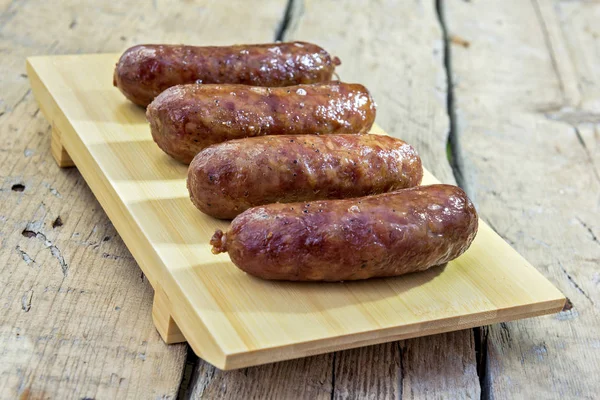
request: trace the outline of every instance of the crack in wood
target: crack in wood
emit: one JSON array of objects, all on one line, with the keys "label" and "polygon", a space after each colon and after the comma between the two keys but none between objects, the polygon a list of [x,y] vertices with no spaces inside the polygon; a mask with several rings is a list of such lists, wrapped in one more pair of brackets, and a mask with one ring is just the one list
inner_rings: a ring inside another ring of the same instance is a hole
[{"label": "crack in wood", "polygon": [[59,248],[50,241],[43,233],[26,229],[22,230],[22,236],[29,238],[37,238],[43,242],[45,247],[50,250],[53,257],[57,259],[61,268],[64,277],[67,277],[69,267],[64,258]]},{"label": "crack in wood", "polygon": [[481,392],[480,397],[483,400],[487,400],[492,398],[491,381],[489,370],[488,345],[488,338],[489,332],[487,327],[477,327],[473,329],[474,337],[474,342],[477,364],[477,373],[479,380]]},{"label": "crack in wood", "polygon": [[54,195],[54,196],[58,198],[62,198],[62,196],[59,191],[54,188],[50,187],[48,188],[50,192],[50,193]]},{"label": "crack in wood", "polygon": [[332,358],[332,373],[331,390],[330,399],[333,400],[335,397],[336,377],[335,370],[336,370],[337,352],[334,352]]},{"label": "crack in wood", "polygon": [[403,391],[404,373],[404,350],[401,344],[402,342],[398,341],[397,344],[398,348],[399,360],[399,384],[398,382],[399,388],[399,395],[398,400],[402,400],[404,395]]},{"label": "crack in wood", "polygon": [[20,104],[24,102],[27,97],[31,92],[31,89],[28,89],[22,97],[13,105],[12,109],[16,109]]},{"label": "crack in wood", "polygon": [[577,124],[600,124],[600,114],[577,110],[561,108],[557,108],[555,109],[542,111],[543,115],[548,119],[554,121],[566,123],[572,127],[574,131],[578,141],[582,147],[592,168],[591,168],[597,181],[600,182],[600,174],[595,166],[594,159],[588,148],[578,127]]},{"label": "crack in wood", "polygon": [[289,27],[294,9],[294,4],[296,0],[287,0],[286,8],[285,9],[284,14],[278,27],[276,30],[274,38],[275,41],[280,41],[284,40],[285,35]]},{"label": "crack in wood", "polygon": [[501,331],[501,335],[502,339],[507,346],[508,346],[508,348],[512,347],[512,338],[510,330],[508,324],[504,322],[501,322],[500,325]]},{"label": "crack in wood", "polygon": [[456,122],[454,84],[451,69],[451,48],[450,37],[444,15],[444,4],[443,0],[436,0],[435,5],[438,21],[442,30],[443,50],[443,60],[446,77],[446,109],[449,121],[449,128],[447,142],[447,157],[455,179],[458,186],[466,190],[465,185],[465,181],[463,175],[461,157],[459,147]]},{"label": "crack in wood", "polygon": [[576,135],[579,142],[586,152],[586,154],[588,150],[584,140],[579,130],[576,126],[573,126]]},{"label": "crack in wood", "polygon": [[32,289],[30,289],[30,290],[24,293],[21,300],[22,308],[23,312],[29,312],[31,308],[31,304],[33,295],[34,293]]},{"label": "crack in wood", "polygon": [[592,305],[595,305],[594,301],[591,298],[566,270],[563,265],[562,262],[558,261],[558,263],[562,271],[565,275],[567,278],[576,289],[589,300]]},{"label": "crack in wood", "polygon": [[587,160],[590,164],[592,168],[591,168],[598,182],[600,182],[600,174],[596,168],[595,163],[594,165],[594,160],[582,136],[580,131],[576,125],[572,125],[576,135],[579,142],[583,148],[588,160]]},{"label": "crack in wood", "polygon": [[587,230],[591,237],[592,241],[599,245],[600,245],[600,243],[597,237],[594,233],[592,229],[582,220],[580,218],[576,218],[579,223]]},{"label": "crack in wood", "polygon": [[33,264],[37,264],[35,259],[29,255],[23,250],[21,248],[18,244],[15,248],[20,255],[23,260],[27,265],[32,266]]},{"label": "crack in wood", "polygon": [[[178,390],[177,399],[183,399],[191,397],[189,391],[192,387],[192,382],[196,376],[197,365],[199,360],[199,358],[188,345],[187,351],[187,355],[181,380],[179,386]],[[213,377],[214,375],[214,368],[213,370]]]},{"label": "crack in wood", "polygon": [[[189,383],[189,389],[185,392],[185,396],[181,397],[178,396],[178,400],[189,399],[193,398],[196,399],[206,398],[205,392],[211,383],[214,379],[218,371],[217,368],[209,364],[198,358],[198,360],[195,365],[191,380]],[[202,376],[200,372],[199,373],[200,368],[199,364],[203,364],[206,369]],[[201,379],[201,376],[205,377],[205,379]],[[191,351],[191,349],[187,348]]]},{"label": "crack in wood", "polygon": [[103,253],[102,256],[103,258],[115,260],[125,259],[126,260],[133,260],[135,259],[131,256],[126,256],[118,255],[107,253]]}]

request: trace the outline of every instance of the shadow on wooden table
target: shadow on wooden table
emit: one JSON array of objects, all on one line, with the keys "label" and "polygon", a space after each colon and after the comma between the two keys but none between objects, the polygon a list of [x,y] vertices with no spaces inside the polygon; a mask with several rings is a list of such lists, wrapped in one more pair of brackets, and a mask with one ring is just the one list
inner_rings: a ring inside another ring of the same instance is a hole
[{"label": "shadow on wooden table", "polygon": [[[368,314],[370,304],[375,303],[381,304],[383,299],[407,295],[410,291],[435,279],[443,272],[447,264],[433,267],[426,271],[409,274],[397,277],[379,278],[357,281],[333,282],[303,282],[269,281],[254,277],[240,270],[227,260],[220,262],[209,262],[193,267],[193,271],[202,281],[215,283],[205,285],[212,298],[228,298],[227,293],[231,287],[243,289],[248,297],[242,305],[229,297],[229,300],[220,302],[217,311],[222,312],[230,318],[243,317],[248,311],[271,314],[309,314],[315,312],[315,306],[322,312],[326,312],[341,308],[359,307]],[[215,276],[220,276],[221,279],[228,279],[227,287],[216,284]],[[418,308],[412,310],[416,316],[422,314]],[[244,295],[238,292],[238,299],[244,299]],[[252,293],[261,294],[253,297]],[[271,296],[263,295],[270,292]]]},{"label": "shadow on wooden table", "polygon": [[114,141],[89,145],[89,150],[97,159],[114,160],[114,162],[104,162],[102,166],[107,177],[113,181],[159,181],[186,180],[188,166],[175,160],[162,151],[152,139],[149,129],[143,140]]}]

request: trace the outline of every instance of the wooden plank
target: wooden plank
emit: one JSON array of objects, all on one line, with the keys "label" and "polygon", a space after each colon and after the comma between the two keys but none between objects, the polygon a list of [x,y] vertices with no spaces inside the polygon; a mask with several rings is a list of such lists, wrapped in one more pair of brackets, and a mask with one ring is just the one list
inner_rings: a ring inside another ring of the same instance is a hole
[{"label": "wooden plank", "polygon": [[[390,134],[403,139],[416,146],[424,162],[442,182],[456,183],[446,156],[446,147],[449,124],[446,107],[446,81],[443,57],[443,37],[436,13],[434,2],[379,2],[357,1],[342,5],[334,1],[305,1],[297,2],[286,38],[300,39],[317,42],[341,58],[343,63],[337,70],[343,80],[363,83],[370,89],[377,103],[377,122]],[[397,397],[401,394],[406,398],[478,398],[480,393],[472,330],[404,341],[399,345],[404,351],[393,351],[383,366],[364,362],[388,350],[390,345],[373,346],[363,350],[337,354],[338,368],[348,373],[336,375],[335,396],[345,398],[365,398],[374,393],[381,393],[382,387],[386,387],[387,397]],[[380,368],[389,369],[390,374],[382,374]]]},{"label": "wooden plank", "polygon": [[38,54],[117,52],[140,42],[179,42],[213,44],[247,41],[267,42],[272,40],[284,13],[285,1],[252,2],[244,0],[223,2],[199,1],[180,3],[159,0],[151,2],[102,2],[63,1],[58,8],[55,3],[35,0],[29,1],[0,1],[0,43],[2,75],[0,79],[0,286],[3,313],[0,317],[0,398],[176,398],[186,354],[187,345],[165,346],[153,326],[150,312],[154,292],[77,170],[60,171],[52,160],[49,124],[39,111],[31,94],[24,63],[26,57]]},{"label": "wooden plank", "polygon": [[194,379],[187,394],[189,398],[220,399],[237,399],[241,398],[254,399],[330,399],[332,390],[332,376],[333,354],[327,354],[304,358],[231,371],[221,371],[205,362],[198,362],[194,373]]},{"label": "wooden plank", "polygon": [[451,34],[469,43],[468,47],[457,45],[452,46],[452,72],[454,76],[459,152],[469,194],[490,224],[568,296],[571,303],[558,315],[492,326],[482,334],[482,377],[485,398],[596,398],[600,390],[600,345],[599,285],[600,177],[598,172],[600,133],[600,84],[598,47],[600,7],[599,2],[586,2],[498,0],[485,2],[448,1],[446,20]]},{"label": "wooden plank", "polygon": [[[221,369],[232,369],[399,339],[426,335],[560,310],[564,302],[563,296],[482,221],[473,244],[465,254],[444,267],[398,278],[328,284],[263,281],[242,273],[226,256],[213,256],[209,240],[215,229],[227,229],[228,221],[217,220],[200,212],[191,204],[186,186],[187,167],[166,156],[151,140],[143,109],[131,105],[111,83],[112,66],[118,54],[35,57],[27,60],[33,90],[44,114],[61,131],[61,141],[153,286],[159,285],[168,299],[172,318],[197,354]],[[423,184],[438,182],[426,170]]]},{"label": "wooden plank", "polygon": [[185,346],[166,347],[156,332],[149,315],[152,302],[153,292],[112,225],[77,171],[59,171],[50,154],[50,129],[29,95],[26,100],[3,117],[0,126],[1,149],[0,154],[0,261],[3,312],[0,318],[0,381],[2,398],[21,398],[71,397],[75,393],[80,397],[123,397],[137,393],[150,397],[176,396],[186,351]]}]

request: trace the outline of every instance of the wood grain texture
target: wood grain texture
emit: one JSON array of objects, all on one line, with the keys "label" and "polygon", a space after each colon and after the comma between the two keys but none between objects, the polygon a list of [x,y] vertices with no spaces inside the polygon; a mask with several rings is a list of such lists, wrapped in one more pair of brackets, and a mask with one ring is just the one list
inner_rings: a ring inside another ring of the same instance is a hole
[{"label": "wood grain texture", "polygon": [[260,11],[248,1],[190,1],[174,3],[169,1],[125,2],[62,1],[59,7],[51,1],[0,1],[0,145],[0,305],[0,398],[176,398],[187,351],[187,345],[165,346],[153,326],[150,313],[153,291],[112,225],[76,169],[59,170],[51,156],[51,125],[41,114],[31,93],[25,69],[25,58],[32,55],[69,53],[118,52],[138,42],[202,43],[227,44],[241,40],[267,42],[272,40],[284,13],[285,1],[261,1]]},{"label": "wood grain texture", "polygon": [[2,284],[2,313],[0,319],[0,398],[95,397],[125,397],[137,394],[149,397],[175,397],[181,375],[181,364],[185,357],[185,346],[166,347],[154,329],[150,316],[153,292],[105,214],[76,170],[59,170],[50,154],[50,128],[32,99],[28,98],[3,117],[0,126],[1,149],[0,154],[0,272]]},{"label": "wood grain texture", "polygon": [[230,371],[222,371],[203,361],[198,362],[194,371],[194,378],[191,383],[186,397],[195,399],[199,398],[210,399],[236,399],[240,398],[249,399],[330,399],[332,391],[333,372],[332,367],[334,360],[333,353],[316,356]]},{"label": "wood grain texture", "polygon": [[[561,294],[481,220],[478,234],[469,250],[446,266],[396,278],[327,284],[264,281],[245,274],[233,265],[226,255],[216,256],[211,253],[210,238],[216,229],[227,230],[228,222],[214,219],[198,211],[190,202],[186,186],[187,166],[176,162],[165,154],[152,142],[143,109],[130,104],[112,84],[111,72],[118,54],[28,58],[28,71],[33,90],[44,114],[61,133],[61,141],[152,285],[161,287],[168,300],[172,318],[197,354],[221,369],[233,369],[405,338],[438,333],[561,310],[564,301]],[[438,181],[426,170],[422,182],[427,185]]]},{"label": "wood grain texture", "polygon": [[459,150],[468,193],[493,227],[568,296],[571,303],[558,315],[492,326],[481,337],[483,361],[481,370],[485,398],[596,398],[600,392],[600,315],[597,310],[600,299],[598,265],[600,261],[600,178],[599,172],[600,117],[599,32],[600,3],[579,1],[521,0],[484,2],[447,1],[445,20],[451,34],[470,42],[470,47],[452,46],[451,68],[454,76]]}]

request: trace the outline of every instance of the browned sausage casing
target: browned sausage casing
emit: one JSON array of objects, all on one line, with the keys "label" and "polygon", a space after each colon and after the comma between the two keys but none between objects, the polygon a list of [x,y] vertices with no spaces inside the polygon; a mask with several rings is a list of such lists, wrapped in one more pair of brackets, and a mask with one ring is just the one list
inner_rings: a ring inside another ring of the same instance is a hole
[{"label": "browned sausage casing", "polygon": [[367,89],[359,84],[332,82],[323,84],[301,85],[279,88],[269,88],[240,85],[182,85],[169,88],[159,95],[148,107],[147,114],[153,138],[162,150],[181,162],[189,163],[197,153],[210,145],[234,139],[257,136],[291,134],[367,133],[375,120],[375,105]]},{"label": "browned sausage casing", "polygon": [[126,50],[116,65],[113,82],[129,100],[141,106],[147,106],[159,93],[172,86],[194,82],[209,83],[234,83],[258,86],[276,87],[330,81],[336,65],[340,64],[339,59],[333,58],[322,48],[313,44],[300,42],[270,44],[202,47],[177,45],[139,45]]},{"label": "browned sausage casing", "polygon": [[421,181],[423,173],[421,161],[413,147],[399,139],[378,135],[291,135],[256,137],[230,141],[208,147],[198,154],[190,164],[187,183],[192,202],[203,212],[218,218],[233,218],[250,207],[277,202],[288,203],[293,202],[356,197],[387,192],[418,185]]},{"label": "browned sausage casing", "polygon": [[427,269],[447,262],[459,256],[469,247],[477,232],[478,220],[474,206],[463,191],[458,187],[442,184],[404,189],[394,192],[361,198],[290,204],[272,204],[249,209],[234,219],[228,232],[217,231],[211,240],[214,253],[227,252],[234,264],[247,273],[265,279],[303,281],[335,281],[364,279],[374,277],[394,276]]}]

